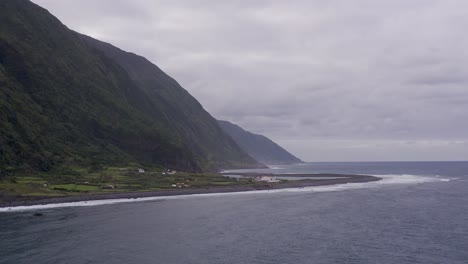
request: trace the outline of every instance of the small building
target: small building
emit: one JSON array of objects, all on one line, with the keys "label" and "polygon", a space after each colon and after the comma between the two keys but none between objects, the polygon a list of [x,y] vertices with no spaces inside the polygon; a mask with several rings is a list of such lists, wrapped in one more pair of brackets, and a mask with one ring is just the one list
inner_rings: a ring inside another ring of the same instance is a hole
[{"label": "small building", "polygon": [[169,175],[173,175],[177,172],[176,171],[168,170],[167,173]]},{"label": "small building", "polygon": [[116,186],[109,184],[111,185],[106,185],[101,187],[101,189],[115,189],[116,187]]},{"label": "small building", "polygon": [[137,172],[141,173],[145,173],[145,170],[141,168],[137,170],[139,171]]},{"label": "small building", "polygon": [[279,180],[275,178],[277,177],[271,176],[260,176],[255,178],[255,180],[258,182],[268,182],[270,183],[279,182]]}]

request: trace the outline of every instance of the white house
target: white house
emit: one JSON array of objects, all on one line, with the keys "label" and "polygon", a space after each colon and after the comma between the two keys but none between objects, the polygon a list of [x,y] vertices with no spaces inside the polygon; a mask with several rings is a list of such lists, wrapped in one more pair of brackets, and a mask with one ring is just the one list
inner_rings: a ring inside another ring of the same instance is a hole
[{"label": "white house", "polygon": [[279,180],[275,178],[277,177],[271,176],[259,176],[261,177],[256,177],[255,180],[259,182],[268,182],[270,183],[279,182]]},{"label": "white house", "polygon": [[145,173],[145,170],[141,168],[137,170],[139,171],[137,172],[141,173]]}]

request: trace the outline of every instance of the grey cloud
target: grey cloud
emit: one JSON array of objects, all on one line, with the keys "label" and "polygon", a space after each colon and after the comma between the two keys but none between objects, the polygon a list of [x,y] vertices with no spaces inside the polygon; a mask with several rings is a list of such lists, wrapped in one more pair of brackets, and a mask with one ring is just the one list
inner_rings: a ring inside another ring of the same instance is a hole
[{"label": "grey cloud", "polygon": [[175,1],[55,0],[33,0],[53,13],[71,28],[147,57],[176,79],[216,117],[233,121],[251,131],[265,134],[280,143],[305,160],[381,160],[468,159],[466,144],[452,144],[468,141],[468,98],[468,34],[468,2],[461,0],[392,0],[380,1],[368,0],[346,1],[339,0],[249,1],[182,0]]}]

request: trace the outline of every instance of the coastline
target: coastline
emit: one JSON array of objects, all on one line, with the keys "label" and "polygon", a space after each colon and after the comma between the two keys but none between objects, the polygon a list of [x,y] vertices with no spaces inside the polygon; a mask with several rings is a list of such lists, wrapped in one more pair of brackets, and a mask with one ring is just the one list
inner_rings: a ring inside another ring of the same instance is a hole
[{"label": "coastline", "polygon": [[[263,190],[269,190],[293,188],[297,188],[355,183],[371,182],[381,180],[381,178],[367,175],[326,174],[270,174],[248,173],[228,173],[224,175],[237,175],[247,177],[265,176],[288,177],[306,177],[309,179],[303,180],[290,180],[286,182],[271,184],[273,183],[266,183],[256,186],[240,186],[218,187],[209,187],[203,188],[163,190],[157,191],[110,193],[100,194],[94,193],[73,196],[47,197],[40,196],[36,197],[31,196],[27,197],[17,197],[17,200],[0,202],[0,208],[9,207],[37,205],[54,204],[75,202],[99,200],[118,199],[131,199],[151,197],[171,196],[201,194],[226,193],[245,192]],[[329,179],[322,179],[325,177],[329,177]]]}]

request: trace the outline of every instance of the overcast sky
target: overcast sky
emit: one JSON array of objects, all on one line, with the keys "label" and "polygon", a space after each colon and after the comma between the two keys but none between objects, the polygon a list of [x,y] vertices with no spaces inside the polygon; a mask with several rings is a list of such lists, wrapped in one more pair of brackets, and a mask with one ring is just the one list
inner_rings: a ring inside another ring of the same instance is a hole
[{"label": "overcast sky", "polygon": [[468,0],[303,0],[275,1],[163,0],[159,1],[137,0],[33,0],[38,4],[46,8],[70,28],[144,56],[175,78],[186,89],[216,118],[234,122],[248,130],[266,135],[302,159],[308,161],[423,160],[468,160]]}]

